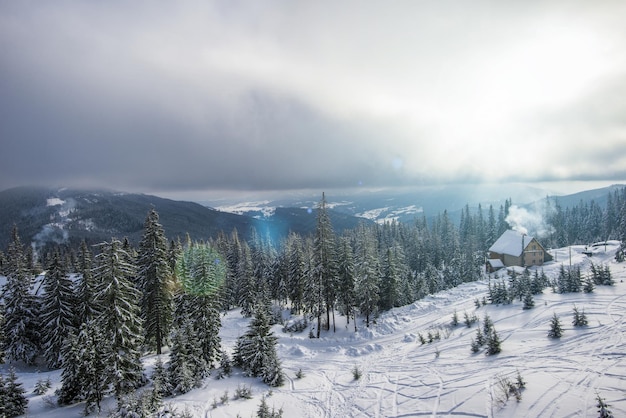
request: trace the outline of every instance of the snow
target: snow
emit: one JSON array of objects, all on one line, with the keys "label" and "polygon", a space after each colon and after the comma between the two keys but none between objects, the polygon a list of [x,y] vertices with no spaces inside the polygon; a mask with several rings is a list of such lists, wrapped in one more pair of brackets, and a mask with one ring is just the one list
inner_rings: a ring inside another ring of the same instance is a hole
[{"label": "snow", "polygon": [[[283,408],[285,417],[396,417],[419,416],[504,417],[596,417],[596,394],[604,397],[615,417],[626,416],[626,343],[624,336],[626,321],[626,264],[613,261],[618,242],[610,242],[594,248],[592,258],[583,255],[584,245],[555,250],[558,260],[544,264],[543,269],[550,278],[555,277],[562,263],[581,267],[583,273],[588,274],[591,263],[609,265],[616,283],[613,287],[598,286],[593,293],[553,294],[549,288],[535,298],[535,308],[524,311],[519,300],[509,305],[475,307],[474,301],[487,295],[489,275],[479,282],[468,283],[382,314],[368,330],[360,320],[358,332],[354,332],[354,324],[337,315],[337,332],[324,332],[321,339],[309,339],[307,330],[301,333],[283,333],[279,324],[272,329],[279,338],[277,350],[287,377],[284,387],[271,388],[238,372],[224,380],[206,379],[202,387],[180,396],[165,399],[165,403],[181,411],[186,410],[198,417],[254,417],[263,395],[270,407]],[[81,416],[83,404],[60,408],[48,405],[45,399],[53,399],[52,392],[39,397],[31,393],[38,379],[50,377],[54,388],[59,387],[60,371],[48,372],[18,366],[19,378],[29,394],[29,416],[69,418]],[[492,320],[502,342],[502,352],[493,356],[470,352],[470,339],[476,335],[476,325],[468,329],[462,322],[464,312],[476,315],[481,321],[487,313]],[[237,338],[246,331],[248,322],[236,309],[223,316],[221,334],[224,347],[231,351]],[[499,378],[507,377],[514,380],[518,371],[527,383],[519,403],[513,396],[505,403],[497,384]],[[559,340],[547,337],[551,317],[555,313],[559,315],[565,333]],[[587,314],[590,326],[581,328],[571,326],[573,305]],[[232,400],[237,385],[251,386],[254,398],[248,400]],[[441,340],[421,345],[419,337],[430,332],[440,332]],[[156,360],[156,356],[147,356],[144,362],[149,375]],[[226,392],[230,395],[228,405],[212,404]],[[459,316],[460,324],[452,328],[450,324],[454,311]],[[362,378],[354,380],[352,370],[356,366],[362,371]],[[104,412],[113,407],[115,402],[110,398],[105,402]],[[305,375],[300,380],[295,376],[300,368]]]},{"label": "snow", "polygon": [[530,236],[521,234],[520,232],[512,230],[506,230],[489,249],[489,251],[501,254],[506,254],[514,256],[520,256],[523,250],[522,245],[527,246],[534,238]]},{"label": "snow", "polygon": [[54,197],[56,198],[48,198],[47,201],[47,206],[56,206],[65,204],[65,201],[61,199]]}]

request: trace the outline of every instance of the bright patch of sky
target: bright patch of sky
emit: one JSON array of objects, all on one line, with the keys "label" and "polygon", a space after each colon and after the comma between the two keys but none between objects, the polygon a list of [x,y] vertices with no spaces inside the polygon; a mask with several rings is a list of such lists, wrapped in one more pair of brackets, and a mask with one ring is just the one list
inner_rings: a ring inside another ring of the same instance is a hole
[{"label": "bright patch of sky", "polygon": [[433,2],[398,1],[391,7],[383,3],[343,2],[205,2],[124,4],[120,2],[3,2],[0,6],[0,109],[0,132],[5,147],[0,155],[0,189],[25,184],[50,184],[68,186],[102,186],[124,190],[200,196],[207,191],[252,191],[410,186],[472,182],[622,182],[626,179],[626,54],[625,2],[619,1],[588,2],[582,1],[509,2],[448,0]]}]

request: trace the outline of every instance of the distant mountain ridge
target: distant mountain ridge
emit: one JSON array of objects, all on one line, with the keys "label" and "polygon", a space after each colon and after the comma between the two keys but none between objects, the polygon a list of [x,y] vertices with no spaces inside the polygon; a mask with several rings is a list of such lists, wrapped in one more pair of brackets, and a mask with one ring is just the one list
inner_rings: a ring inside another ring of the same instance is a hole
[{"label": "distant mountain ridge", "polygon": [[[229,213],[209,208],[197,203],[172,200],[150,195],[101,190],[56,189],[41,187],[19,187],[0,192],[0,249],[4,250],[10,241],[12,227],[16,225],[23,243],[33,245],[36,250],[51,244],[66,244],[76,248],[83,239],[91,245],[116,237],[121,239],[126,237],[135,244],[141,239],[144,221],[150,209],[154,208],[158,213],[166,235],[168,239],[185,238],[186,234],[196,241],[216,237],[221,231],[229,235],[236,228],[241,238],[248,238],[254,227],[261,237],[278,240],[292,231],[305,235],[314,231],[316,223],[316,210],[294,209],[281,209],[273,219],[256,219],[250,216]],[[338,231],[356,226],[362,219],[329,210],[331,221]]]}]

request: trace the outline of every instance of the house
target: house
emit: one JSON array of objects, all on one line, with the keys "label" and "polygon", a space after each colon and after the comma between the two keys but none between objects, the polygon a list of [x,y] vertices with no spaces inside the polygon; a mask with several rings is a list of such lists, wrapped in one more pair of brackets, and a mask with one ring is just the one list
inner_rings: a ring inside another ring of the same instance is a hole
[{"label": "house", "polygon": [[552,257],[534,237],[512,230],[506,230],[489,249],[488,257],[486,267],[490,273],[504,267],[515,266],[525,267],[542,265],[544,262],[552,260]]}]

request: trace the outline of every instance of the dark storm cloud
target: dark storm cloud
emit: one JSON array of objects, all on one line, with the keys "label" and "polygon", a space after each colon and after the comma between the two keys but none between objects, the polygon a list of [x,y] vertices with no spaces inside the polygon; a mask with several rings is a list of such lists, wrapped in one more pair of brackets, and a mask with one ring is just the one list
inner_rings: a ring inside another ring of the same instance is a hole
[{"label": "dark storm cloud", "polygon": [[[618,81],[626,66],[622,53],[626,34],[619,18],[625,7],[619,3],[549,2],[510,5],[482,0],[469,6],[463,2],[399,3],[395,9],[356,2],[336,4],[292,3],[184,2],[180,3],[64,2],[3,2],[0,6],[0,121],[0,189],[21,184],[92,185],[132,190],[278,189],[400,185],[415,182],[624,178],[624,91]],[[594,146],[581,152],[592,141]]]}]

